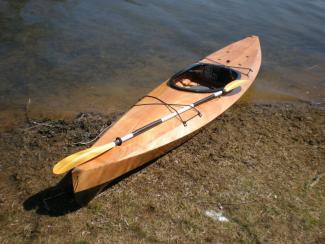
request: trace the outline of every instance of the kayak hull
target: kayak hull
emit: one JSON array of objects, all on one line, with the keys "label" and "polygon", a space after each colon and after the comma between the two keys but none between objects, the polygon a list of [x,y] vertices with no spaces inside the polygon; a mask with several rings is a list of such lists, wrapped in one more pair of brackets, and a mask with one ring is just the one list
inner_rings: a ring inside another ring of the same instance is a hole
[{"label": "kayak hull", "polygon": [[[234,43],[214,53],[199,61],[203,63],[222,64],[228,66],[241,73],[241,79],[249,80],[243,86],[225,95],[202,104],[197,107],[202,116],[197,116],[197,111],[193,109],[188,111],[181,115],[183,121],[189,120],[185,127],[179,117],[173,118],[150,130],[145,132],[115,148],[73,169],[72,174],[73,188],[75,193],[81,192],[95,187],[111,181],[136,168],[162,155],[183,143],[198,132],[201,128],[212,121],[221,114],[240,98],[252,84],[256,77],[261,65],[261,50],[258,37],[252,36]],[[170,111],[165,105],[153,105],[158,101],[150,97],[144,97],[115,123],[93,146],[99,146],[110,142],[170,113]],[[209,95],[206,93],[194,93],[177,90],[168,86],[167,80],[147,95],[159,98],[168,104],[190,104]]]}]

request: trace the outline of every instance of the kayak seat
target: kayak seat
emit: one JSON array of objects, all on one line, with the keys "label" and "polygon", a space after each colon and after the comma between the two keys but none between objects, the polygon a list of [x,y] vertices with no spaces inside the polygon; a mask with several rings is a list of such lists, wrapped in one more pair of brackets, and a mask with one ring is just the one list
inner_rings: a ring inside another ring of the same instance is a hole
[{"label": "kayak seat", "polygon": [[185,69],[177,73],[168,80],[167,84],[171,87],[175,89],[184,91],[202,93],[209,93],[216,92],[222,90],[225,85],[232,81],[240,78],[240,73],[228,67],[221,65],[210,64],[204,63],[196,63]]}]

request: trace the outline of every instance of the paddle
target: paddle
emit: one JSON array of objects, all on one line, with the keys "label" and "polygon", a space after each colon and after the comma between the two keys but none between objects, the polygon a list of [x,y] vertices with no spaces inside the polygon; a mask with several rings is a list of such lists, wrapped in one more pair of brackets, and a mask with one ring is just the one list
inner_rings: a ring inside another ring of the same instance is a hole
[{"label": "paddle", "polygon": [[118,137],[115,141],[105,144],[101,146],[92,147],[78,152],[71,155],[58,162],[53,168],[53,174],[61,174],[66,172],[72,169],[77,166],[82,164],[100,155],[115,147],[120,145],[124,142],[131,139],[136,136],[172,118],[177,116],[182,113],[210,100],[220,96],[231,91],[248,81],[245,80],[234,80],[226,85],[223,90],[214,93],[197,101],[192,104],[181,109],[176,112],[171,113],[144,126],[122,137]]}]

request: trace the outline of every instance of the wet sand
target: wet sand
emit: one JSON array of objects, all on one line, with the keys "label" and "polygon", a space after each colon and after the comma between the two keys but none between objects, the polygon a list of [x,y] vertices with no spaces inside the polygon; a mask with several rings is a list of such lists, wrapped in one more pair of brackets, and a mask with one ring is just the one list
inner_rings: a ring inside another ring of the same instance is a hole
[{"label": "wet sand", "polygon": [[[295,242],[320,243],[325,241],[324,229],[325,225],[325,187],[325,105],[296,104],[254,105],[242,104],[234,106],[193,138],[181,146],[138,171],[112,185],[82,208],[74,201],[67,188],[53,187],[63,178],[52,175],[51,170],[53,164],[63,156],[90,145],[80,144],[94,139],[99,131],[119,117],[120,113],[107,115],[91,113],[81,113],[73,121],[55,120],[30,121],[23,125],[0,133],[0,243],[35,242],[86,243],[114,241],[125,242],[129,241],[148,242],[256,242]],[[207,213],[224,216],[224,222],[217,218],[209,217]]]}]

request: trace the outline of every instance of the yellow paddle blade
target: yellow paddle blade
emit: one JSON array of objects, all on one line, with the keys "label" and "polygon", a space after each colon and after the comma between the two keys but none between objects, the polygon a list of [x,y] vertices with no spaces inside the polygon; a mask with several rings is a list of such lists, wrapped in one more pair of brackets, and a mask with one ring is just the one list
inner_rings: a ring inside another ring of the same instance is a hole
[{"label": "yellow paddle blade", "polygon": [[245,80],[235,80],[231,82],[225,86],[224,90],[225,92],[229,92],[233,90],[238,87],[239,87],[243,84],[249,81]]},{"label": "yellow paddle blade", "polygon": [[66,172],[72,169],[77,166],[82,164],[98,156],[111,149],[116,146],[115,142],[110,142],[112,143],[101,145],[103,146],[94,147],[80,151],[69,156],[58,162],[53,168],[53,173],[56,174],[61,174]]}]

